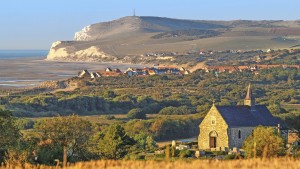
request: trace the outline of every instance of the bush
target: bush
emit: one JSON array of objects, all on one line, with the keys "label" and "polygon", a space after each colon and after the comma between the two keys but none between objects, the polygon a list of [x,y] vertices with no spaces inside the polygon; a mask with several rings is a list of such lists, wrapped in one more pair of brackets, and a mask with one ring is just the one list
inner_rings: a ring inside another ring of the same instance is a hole
[{"label": "bush", "polygon": [[182,150],[181,150],[179,154],[180,159],[181,158],[185,158],[193,156],[192,155],[191,151],[186,149]]},{"label": "bush", "polygon": [[144,160],[145,159],[145,155],[143,154],[139,154],[131,153],[133,154],[128,154],[128,155],[124,157],[124,159],[129,160]]},{"label": "bush", "polygon": [[230,155],[226,155],[225,154],[224,159],[228,160],[237,158],[236,157],[236,155],[235,154],[231,154]]},{"label": "bush", "polygon": [[187,106],[183,106],[177,107],[169,106],[171,107],[166,107],[161,110],[160,110],[159,114],[166,115],[181,115],[192,114],[196,112],[194,108],[191,108]]},{"label": "bush", "polygon": [[218,155],[226,155],[226,152],[224,151],[214,151],[213,154]]},{"label": "bush", "polygon": [[127,117],[130,119],[146,119],[146,114],[141,110],[143,109],[138,108],[136,108],[131,110],[127,113]]},{"label": "bush", "polygon": [[16,124],[20,130],[24,130],[33,128],[34,125],[34,121],[30,119],[21,118],[17,120],[16,123]]},{"label": "bush", "polygon": [[117,95],[113,92],[115,91],[107,90],[106,90],[103,95],[105,98],[115,98],[116,96]]},{"label": "bush", "polygon": [[106,115],[105,114],[104,119],[108,120],[112,120],[115,119],[115,116],[111,115]]}]

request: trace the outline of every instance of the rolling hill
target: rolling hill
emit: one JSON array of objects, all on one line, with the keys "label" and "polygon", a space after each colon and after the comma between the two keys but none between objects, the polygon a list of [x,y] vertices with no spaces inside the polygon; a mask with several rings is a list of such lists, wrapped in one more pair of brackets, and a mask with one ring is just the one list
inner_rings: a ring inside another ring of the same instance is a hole
[{"label": "rolling hill", "polygon": [[195,51],[202,50],[250,50],[274,48],[289,48],[300,44],[300,21],[285,21],[279,20],[265,21],[255,21],[245,20],[223,21],[187,20],[145,16],[130,16],[111,21],[93,24],[85,27],[80,31],[76,33],[73,41],[58,41],[53,43],[47,58],[49,60],[91,61],[124,62],[137,62],[141,63],[149,57],[148,53],[180,54],[184,54],[191,50]]}]

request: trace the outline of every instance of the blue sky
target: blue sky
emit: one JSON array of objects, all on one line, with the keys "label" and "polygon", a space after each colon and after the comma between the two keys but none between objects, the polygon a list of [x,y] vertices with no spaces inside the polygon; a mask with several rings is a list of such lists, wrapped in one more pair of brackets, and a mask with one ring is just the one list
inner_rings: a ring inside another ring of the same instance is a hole
[{"label": "blue sky", "polygon": [[300,0],[50,0],[3,0],[0,4],[0,49],[48,49],[53,41],[60,40],[72,40],[75,32],[79,31],[85,26],[94,23],[116,19],[125,16],[132,15],[134,7],[136,10],[136,14],[140,16],[156,16],[187,19],[212,20],[234,20],[238,19],[257,20],[296,20],[300,19],[299,6],[300,8]]}]

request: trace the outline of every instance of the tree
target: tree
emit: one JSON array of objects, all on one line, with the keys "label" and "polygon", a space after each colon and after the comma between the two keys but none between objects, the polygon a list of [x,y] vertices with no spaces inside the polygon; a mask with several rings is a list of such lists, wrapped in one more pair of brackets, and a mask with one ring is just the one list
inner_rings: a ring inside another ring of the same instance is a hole
[{"label": "tree", "polygon": [[12,117],[12,113],[10,111],[6,110],[0,109],[0,150],[0,163],[3,162],[2,156],[3,157],[5,151],[18,143],[19,138],[20,140],[21,135],[19,130],[16,124],[15,118]]},{"label": "tree", "polygon": [[127,117],[130,119],[146,119],[146,114],[141,110],[143,109],[137,108],[135,109],[130,110],[127,114]]},{"label": "tree", "polygon": [[77,153],[82,150],[82,146],[84,146],[88,140],[91,134],[92,130],[92,126],[90,122],[82,119],[79,116],[73,115],[65,117],[57,117],[51,118],[44,120],[39,124],[36,127],[40,132],[43,140],[45,141],[50,140],[52,143],[60,145],[63,149],[63,165],[66,166],[67,162],[67,149],[69,149],[71,153],[71,157],[72,157]]},{"label": "tree", "polygon": [[138,106],[141,108],[143,108],[149,105],[150,104],[154,103],[154,101],[151,97],[147,96],[139,96],[137,99]]},{"label": "tree", "polygon": [[97,135],[95,140],[94,140],[97,144],[95,148],[94,146],[92,151],[96,153],[101,157],[107,159],[114,159],[114,160],[123,158],[129,151],[131,147],[135,144],[135,142],[132,138],[128,136],[123,127],[117,124],[112,124],[114,125],[109,126],[107,130],[106,131],[99,134],[99,132]]},{"label": "tree", "polygon": [[150,151],[156,148],[157,146],[157,145],[155,141],[152,136],[147,136],[146,139],[146,149]]},{"label": "tree", "polygon": [[14,145],[21,136],[20,132],[16,124],[15,118],[12,117],[12,113],[10,111],[1,109],[0,110],[0,147],[8,148],[10,146]]},{"label": "tree", "polygon": [[278,155],[282,152],[283,148],[283,139],[276,133],[274,128],[268,127],[258,126],[258,127],[254,129],[253,133],[244,141],[244,145],[243,146],[245,150],[245,154],[247,158],[256,157],[256,156],[261,157],[273,157]]},{"label": "tree", "polygon": [[288,126],[288,127],[298,130],[300,129],[300,112],[296,111],[293,111],[289,113],[280,114],[279,116]]}]

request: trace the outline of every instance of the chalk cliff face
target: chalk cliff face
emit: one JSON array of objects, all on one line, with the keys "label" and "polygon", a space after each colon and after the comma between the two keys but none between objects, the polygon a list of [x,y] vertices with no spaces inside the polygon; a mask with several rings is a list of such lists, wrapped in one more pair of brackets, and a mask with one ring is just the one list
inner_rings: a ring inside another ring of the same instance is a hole
[{"label": "chalk cliff face", "polygon": [[79,41],[87,41],[92,39],[93,38],[89,35],[88,34],[89,30],[90,32],[91,26],[91,25],[85,27],[80,31],[75,33],[75,35],[74,40]]},{"label": "chalk cliff face", "polygon": [[57,41],[52,44],[51,48],[47,57],[47,60],[55,60],[74,61],[103,61],[105,60],[110,61],[114,60],[114,57],[102,51],[101,50],[100,48],[95,46],[91,46],[87,48],[79,50],[78,50],[74,47],[70,45],[67,44],[71,42],[67,42]]}]

